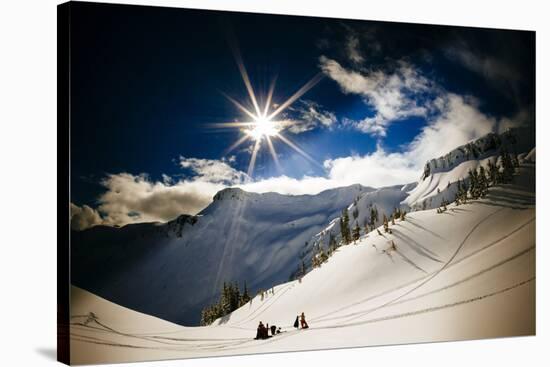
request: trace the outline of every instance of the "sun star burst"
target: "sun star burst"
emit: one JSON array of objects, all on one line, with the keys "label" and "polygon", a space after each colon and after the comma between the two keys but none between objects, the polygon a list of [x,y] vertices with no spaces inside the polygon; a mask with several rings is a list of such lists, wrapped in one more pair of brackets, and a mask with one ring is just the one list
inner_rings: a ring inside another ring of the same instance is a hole
[{"label": "sun star burst", "polygon": [[[261,108],[249,78],[244,64],[238,50],[234,50],[235,58],[243,81],[247,90],[252,106],[255,108],[251,111],[238,101],[226,94],[222,92],[224,96],[251,120],[243,122],[231,122],[211,124],[213,127],[222,128],[235,128],[245,133],[225,151],[225,156],[247,141],[252,140],[253,144],[251,152],[251,156],[247,172],[249,177],[252,177],[257,156],[264,140],[279,172],[283,172],[272,140],[275,139],[284,143],[306,159],[318,166],[320,165],[307,153],[287,137],[281,133],[288,125],[288,121],[284,121],[276,120],[275,118],[313,87],[323,78],[323,74],[319,73],[300,88],[283,103],[276,105],[272,105],[273,95],[275,88],[276,78],[272,78],[267,95],[261,100],[265,100],[265,105]],[[270,111],[273,106],[273,111]]]}]

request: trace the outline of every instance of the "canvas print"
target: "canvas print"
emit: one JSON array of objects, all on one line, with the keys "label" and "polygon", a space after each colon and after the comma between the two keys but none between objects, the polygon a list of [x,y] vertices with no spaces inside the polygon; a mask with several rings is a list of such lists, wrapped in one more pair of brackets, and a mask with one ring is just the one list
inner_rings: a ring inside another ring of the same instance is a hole
[{"label": "canvas print", "polygon": [[59,99],[61,164],[66,180],[60,180],[61,210],[59,269],[60,360],[73,365],[236,355],[535,335],[536,196],[535,191],[535,32],[478,28],[73,2],[59,6]]}]

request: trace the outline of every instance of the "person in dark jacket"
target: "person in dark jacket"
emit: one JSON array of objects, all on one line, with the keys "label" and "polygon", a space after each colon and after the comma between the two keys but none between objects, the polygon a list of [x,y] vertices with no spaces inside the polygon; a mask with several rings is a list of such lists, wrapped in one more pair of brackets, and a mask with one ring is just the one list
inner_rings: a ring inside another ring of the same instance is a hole
[{"label": "person in dark jacket", "polygon": [[300,321],[302,329],[307,329],[309,327],[305,319],[305,315],[303,311],[301,314]]},{"label": "person in dark jacket", "polygon": [[297,330],[299,327],[299,316],[296,316],[295,323],[294,321],[294,326]]},{"label": "person in dark jacket", "polygon": [[276,331],[276,327],[277,326],[273,325],[270,327],[271,333],[271,335],[274,336]]},{"label": "person in dark jacket", "polygon": [[257,334],[255,339],[257,340],[260,339],[266,339],[267,337],[267,330],[266,328],[260,320],[257,330]]}]

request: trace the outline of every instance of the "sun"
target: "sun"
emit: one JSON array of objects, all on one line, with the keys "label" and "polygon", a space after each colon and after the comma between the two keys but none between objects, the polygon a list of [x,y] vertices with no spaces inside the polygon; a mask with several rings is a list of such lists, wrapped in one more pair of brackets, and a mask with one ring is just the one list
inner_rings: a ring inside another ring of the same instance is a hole
[{"label": "sun", "polygon": [[321,166],[312,157],[293,142],[282,134],[283,129],[290,124],[286,121],[281,121],[274,119],[279,115],[287,108],[314,86],[323,78],[323,74],[319,73],[306,83],[284,102],[280,104],[273,104],[272,101],[275,87],[276,77],[272,79],[268,91],[262,100],[265,101],[261,109],[241,56],[236,48],[233,51],[243,81],[247,90],[253,109],[246,108],[243,104],[223,92],[221,93],[242,112],[248,117],[244,122],[230,122],[210,124],[214,128],[235,128],[240,130],[244,134],[226,150],[225,156],[244,143],[249,140],[253,141],[250,160],[247,173],[251,179],[258,153],[261,147],[266,145],[278,170],[282,173],[282,169],[273,142],[275,139],[284,143],[309,161],[316,165]]},{"label": "sun", "polygon": [[262,138],[273,137],[278,136],[280,129],[280,124],[275,121],[271,121],[266,117],[261,117],[256,119],[252,125],[244,132],[256,140],[261,140]]}]

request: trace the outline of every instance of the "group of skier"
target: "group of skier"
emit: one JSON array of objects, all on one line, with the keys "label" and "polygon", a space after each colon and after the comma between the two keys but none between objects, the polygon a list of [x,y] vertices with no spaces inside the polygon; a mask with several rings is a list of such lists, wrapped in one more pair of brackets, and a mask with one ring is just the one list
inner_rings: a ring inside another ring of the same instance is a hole
[{"label": "group of skier", "polygon": [[[274,325],[269,326],[269,324],[264,325],[261,320],[257,328],[257,333],[255,339],[257,340],[262,339],[266,339],[281,333],[281,327],[277,327]],[[293,325],[295,329],[301,329],[299,328],[305,329],[309,328],[309,327],[306,321],[304,312],[302,312],[301,315],[297,315],[295,321]],[[268,334],[271,332],[271,335]]]},{"label": "group of skier", "polygon": [[[264,324],[260,321],[257,329],[256,340],[261,339],[266,339],[277,334],[281,333],[281,327],[277,328],[275,325],[271,325],[271,328],[267,323],[264,327]],[[271,332],[271,336],[270,337],[269,332]]]}]

